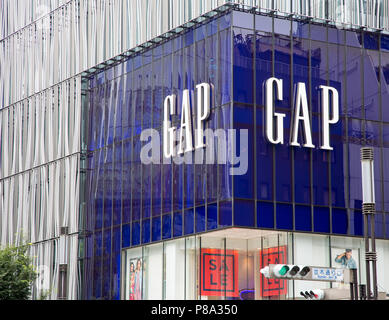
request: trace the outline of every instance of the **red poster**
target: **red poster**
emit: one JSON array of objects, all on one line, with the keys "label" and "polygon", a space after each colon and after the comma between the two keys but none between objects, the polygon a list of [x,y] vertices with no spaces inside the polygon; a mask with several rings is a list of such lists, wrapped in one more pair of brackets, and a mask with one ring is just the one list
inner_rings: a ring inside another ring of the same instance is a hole
[{"label": "red poster", "polygon": [[[260,269],[270,264],[281,264],[286,263],[286,258],[287,246],[280,246],[278,247],[274,247],[261,250],[259,254],[260,262]],[[287,293],[287,280],[273,279],[269,279],[265,277],[262,273],[260,278],[261,288],[261,296],[264,297],[283,295]]]},{"label": "red poster", "polygon": [[206,296],[218,296],[237,297],[239,296],[238,283],[238,252],[234,250],[210,249],[201,249],[201,277],[200,275],[201,283],[201,295]]}]

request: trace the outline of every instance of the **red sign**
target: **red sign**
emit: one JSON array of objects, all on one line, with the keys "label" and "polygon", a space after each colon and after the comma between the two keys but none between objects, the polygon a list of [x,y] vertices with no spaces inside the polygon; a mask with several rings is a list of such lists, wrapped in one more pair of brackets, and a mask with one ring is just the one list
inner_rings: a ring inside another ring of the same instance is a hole
[{"label": "red sign", "polygon": [[237,297],[239,296],[238,283],[238,252],[234,250],[208,249],[201,249],[201,277],[200,275],[201,283],[201,295],[206,296],[218,296]]},{"label": "red sign", "polygon": [[[259,256],[260,260],[260,269],[271,264],[281,264],[286,263],[286,258],[287,246],[279,246],[260,250]],[[275,296],[287,294],[287,280],[275,279],[269,279],[265,277],[262,273],[260,278],[261,288],[261,296],[264,297]]]}]

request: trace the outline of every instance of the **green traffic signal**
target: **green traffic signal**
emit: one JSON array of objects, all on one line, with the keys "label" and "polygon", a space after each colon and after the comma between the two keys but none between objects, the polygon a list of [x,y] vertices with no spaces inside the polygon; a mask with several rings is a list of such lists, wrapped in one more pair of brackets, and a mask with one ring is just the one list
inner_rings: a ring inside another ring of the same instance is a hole
[{"label": "green traffic signal", "polygon": [[282,277],[284,275],[289,271],[289,267],[286,265],[285,265],[280,269],[279,273]]}]

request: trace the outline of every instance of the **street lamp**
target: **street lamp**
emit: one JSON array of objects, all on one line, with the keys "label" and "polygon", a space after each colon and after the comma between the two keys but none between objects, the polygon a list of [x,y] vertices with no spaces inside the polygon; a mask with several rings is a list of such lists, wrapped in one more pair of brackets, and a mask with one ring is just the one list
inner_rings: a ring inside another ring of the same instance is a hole
[{"label": "street lamp", "polygon": [[[366,272],[367,299],[377,299],[378,295],[377,282],[376,261],[377,259],[375,239],[375,202],[374,179],[374,157],[373,148],[365,147],[360,149],[361,158],[362,180],[362,189],[363,199],[362,210],[364,217],[364,230],[365,250]],[[372,262],[373,276],[373,298],[370,294],[370,262]],[[370,215],[371,227],[371,252],[369,249],[369,245],[368,230],[369,232],[368,219]]]}]

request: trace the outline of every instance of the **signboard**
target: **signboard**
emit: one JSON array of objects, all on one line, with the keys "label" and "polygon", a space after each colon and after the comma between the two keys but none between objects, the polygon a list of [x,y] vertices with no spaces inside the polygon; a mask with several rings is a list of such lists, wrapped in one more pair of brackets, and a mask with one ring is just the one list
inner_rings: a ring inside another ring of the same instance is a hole
[{"label": "signboard", "polygon": [[201,295],[206,296],[217,296],[238,297],[239,295],[238,280],[238,252],[234,250],[210,249],[201,249]]},{"label": "signboard", "polygon": [[320,268],[314,267],[316,268],[312,268],[312,280],[333,281],[337,281],[339,282],[344,280],[344,271],[343,269],[329,268]]},{"label": "signboard", "polygon": [[[287,294],[287,280],[278,279],[274,278],[266,278],[261,273],[260,279],[261,291],[260,293],[261,297],[266,297],[283,295]],[[287,246],[278,246],[264,249],[259,252],[260,265],[260,269],[269,265],[270,264],[281,264],[286,263]]]}]

